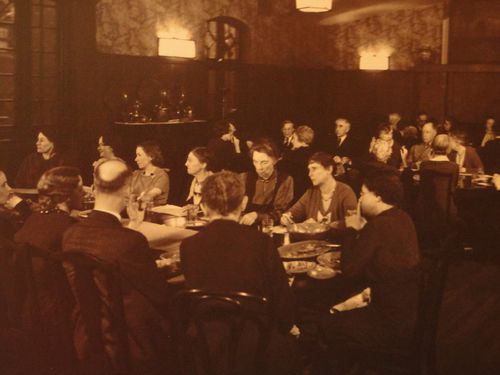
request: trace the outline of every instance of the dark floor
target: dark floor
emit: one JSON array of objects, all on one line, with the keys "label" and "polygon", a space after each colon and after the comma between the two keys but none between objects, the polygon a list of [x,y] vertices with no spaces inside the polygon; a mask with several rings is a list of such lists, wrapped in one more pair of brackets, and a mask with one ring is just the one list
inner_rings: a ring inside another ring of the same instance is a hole
[{"label": "dark floor", "polygon": [[442,308],[437,345],[439,374],[500,374],[500,263],[489,261],[460,260],[453,263],[450,267]]}]

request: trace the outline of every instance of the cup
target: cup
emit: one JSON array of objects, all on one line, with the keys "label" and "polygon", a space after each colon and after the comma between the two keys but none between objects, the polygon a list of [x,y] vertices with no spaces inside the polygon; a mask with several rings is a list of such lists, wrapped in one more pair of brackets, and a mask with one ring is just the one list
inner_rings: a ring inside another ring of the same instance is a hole
[{"label": "cup", "polygon": [[272,236],[273,229],[274,225],[274,223],[273,219],[268,217],[264,217],[262,220],[261,224],[262,232],[270,236]]}]

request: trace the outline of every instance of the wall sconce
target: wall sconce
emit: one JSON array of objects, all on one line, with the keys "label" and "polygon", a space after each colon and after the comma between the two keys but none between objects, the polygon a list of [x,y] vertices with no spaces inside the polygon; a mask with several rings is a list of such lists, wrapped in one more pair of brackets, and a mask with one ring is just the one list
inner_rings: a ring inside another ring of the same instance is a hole
[{"label": "wall sconce", "polygon": [[312,12],[316,13],[321,12],[326,12],[331,10],[332,8],[332,0],[296,0],[296,9],[303,12]]},{"label": "wall sconce", "polygon": [[364,54],[360,56],[359,67],[360,70],[389,70],[389,56],[381,54]]},{"label": "wall sconce", "polygon": [[175,57],[186,58],[196,58],[196,50],[195,41],[186,39],[170,38],[158,38],[158,55],[161,56]]}]

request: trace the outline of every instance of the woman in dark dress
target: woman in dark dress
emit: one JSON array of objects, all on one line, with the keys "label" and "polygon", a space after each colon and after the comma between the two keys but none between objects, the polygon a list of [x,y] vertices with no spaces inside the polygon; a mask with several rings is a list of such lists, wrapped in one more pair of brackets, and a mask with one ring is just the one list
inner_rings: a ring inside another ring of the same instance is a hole
[{"label": "woman in dark dress", "polygon": [[35,188],[39,179],[44,172],[52,168],[60,166],[64,164],[64,158],[58,153],[56,141],[56,135],[52,129],[47,128],[41,130],[38,134],[36,144],[36,152],[29,155],[24,159],[18,171],[15,181],[15,186],[22,188]]},{"label": "woman in dark dress", "polygon": [[193,178],[186,196],[186,204],[192,204],[199,205],[201,201],[201,187],[206,178],[213,174],[212,170],[213,156],[210,150],[205,147],[198,147],[191,150],[188,155],[185,165],[189,175],[193,176]]},{"label": "woman in dark dress", "polygon": [[[70,216],[71,210],[79,208],[83,195],[82,180],[77,169],[72,167],[58,167],[45,172],[40,179],[38,186],[40,211],[32,214],[15,236],[16,242],[28,244],[42,252],[47,254],[60,252],[63,233],[77,221]],[[32,263],[34,281],[37,288],[37,296],[40,314],[40,324],[47,333],[44,343],[45,356],[49,361],[51,366],[58,368],[68,368],[72,357],[72,341],[69,320],[72,303],[72,299],[63,270],[57,265],[36,257]]]},{"label": "woman in dark dress", "polygon": [[214,127],[214,137],[209,142],[207,146],[209,150],[213,153],[215,160],[215,171],[226,170],[237,172],[242,172],[244,168],[244,160],[242,156],[242,149],[240,143],[240,139],[235,136],[237,129],[233,122],[223,120],[216,123]]},{"label": "woman in dark dress", "polygon": [[283,154],[282,159],[277,166],[293,178],[294,186],[294,196],[293,203],[299,199],[311,185],[307,169],[309,158],[312,156],[313,152],[312,148],[310,147],[314,139],[314,133],[313,129],[305,125],[303,125],[298,127],[292,137],[292,149]]},{"label": "woman in dark dress", "polygon": [[246,205],[245,188],[238,175],[230,172],[219,172],[207,178],[202,187],[202,208],[210,219],[210,223],[204,230],[182,242],[180,248],[181,266],[186,279],[186,288],[194,288],[220,292],[241,291],[265,297],[270,301],[275,328],[268,351],[269,359],[268,369],[270,374],[284,374],[295,367],[289,339],[294,340],[289,334],[294,322],[294,301],[280,257],[271,238],[247,226],[239,224],[240,216]]}]

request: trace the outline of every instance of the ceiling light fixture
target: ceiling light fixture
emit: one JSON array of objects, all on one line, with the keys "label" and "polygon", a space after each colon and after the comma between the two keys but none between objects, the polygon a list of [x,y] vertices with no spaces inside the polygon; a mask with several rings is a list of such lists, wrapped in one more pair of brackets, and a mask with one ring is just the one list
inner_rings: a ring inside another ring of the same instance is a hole
[{"label": "ceiling light fixture", "polygon": [[296,9],[302,12],[317,13],[330,11],[332,8],[332,0],[296,0]]}]

